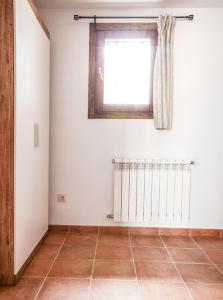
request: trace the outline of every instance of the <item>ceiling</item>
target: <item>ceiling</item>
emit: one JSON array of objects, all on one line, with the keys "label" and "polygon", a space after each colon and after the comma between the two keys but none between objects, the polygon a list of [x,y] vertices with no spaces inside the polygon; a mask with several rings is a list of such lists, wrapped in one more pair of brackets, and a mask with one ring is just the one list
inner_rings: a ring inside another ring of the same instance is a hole
[{"label": "ceiling", "polygon": [[79,8],[83,7],[83,8],[106,7],[125,7],[130,6],[145,7],[188,7],[186,8],[193,7],[223,7],[223,0],[34,0],[39,8]]}]

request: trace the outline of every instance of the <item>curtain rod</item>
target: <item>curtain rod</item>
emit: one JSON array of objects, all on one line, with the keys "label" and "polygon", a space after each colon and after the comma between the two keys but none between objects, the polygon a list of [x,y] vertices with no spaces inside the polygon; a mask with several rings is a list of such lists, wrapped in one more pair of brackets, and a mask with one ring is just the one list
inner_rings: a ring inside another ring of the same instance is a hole
[{"label": "curtain rod", "polygon": [[[91,16],[84,16],[74,15],[74,20],[77,21],[81,19],[93,19],[95,23],[96,21],[96,19],[156,19],[159,17],[157,16],[95,16],[97,15]],[[188,15],[186,16],[175,16],[176,19],[185,19],[191,21],[194,19],[194,15]]]}]

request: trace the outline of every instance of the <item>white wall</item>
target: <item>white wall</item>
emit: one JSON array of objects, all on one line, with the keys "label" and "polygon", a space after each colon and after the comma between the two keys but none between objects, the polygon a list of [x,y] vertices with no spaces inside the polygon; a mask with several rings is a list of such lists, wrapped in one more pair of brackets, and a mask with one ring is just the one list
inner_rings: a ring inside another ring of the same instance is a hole
[{"label": "white wall", "polygon": [[[15,228],[15,272],[16,274],[34,248],[48,229],[48,172],[49,162],[48,158],[49,154],[49,41],[38,22],[29,5],[27,0],[15,0],[15,12],[16,20],[15,33],[16,53],[15,57],[16,65],[16,78],[15,87],[16,91],[15,95],[16,101],[15,120]],[[40,148],[34,148],[34,123],[39,123],[40,129]]]},{"label": "white wall", "polygon": [[[106,10],[42,10],[43,15],[51,33],[52,50],[51,71],[51,139],[50,220],[50,224],[81,224],[102,225],[111,224],[106,219],[106,214],[113,212],[112,198],[112,166],[111,161],[113,157],[152,158],[186,158],[195,159],[198,165],[193,167],[192,188],[192,215],[190,223],[178,225],[202,228],[223,228],[223,120],[222,116],[223,106],[223,9],[145,9]],[[175,29],[174,106],[174,116],[173,131],[155,131],[152,120],[88,120],[87,116],[88,104],[88,64],[89,38],[88,21],[73,22],[73,14],[96,15],[155,15],[166,11],[181,15],[195,13],[195,18],[194,22],[178,21]],[[57,193],[67,193],[67,203],[57,203],[56,198]],[[162,224],[162,226],[170,226],[174,224]]]}]

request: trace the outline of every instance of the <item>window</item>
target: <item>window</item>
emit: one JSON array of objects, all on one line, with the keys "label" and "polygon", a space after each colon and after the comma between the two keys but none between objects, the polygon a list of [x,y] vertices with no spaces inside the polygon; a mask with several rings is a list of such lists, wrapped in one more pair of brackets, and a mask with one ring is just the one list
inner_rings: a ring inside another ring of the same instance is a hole
[{"label": "window", "polygon": [[99,23],[97,24],[90,24],[90,37],[89,78],[89,118],[153,118],[152,97],[153,70],[157,43],[157,29],[156,24],[144,24],[140,23],[134,24],[128,24],[124,23],[120,24]]}]

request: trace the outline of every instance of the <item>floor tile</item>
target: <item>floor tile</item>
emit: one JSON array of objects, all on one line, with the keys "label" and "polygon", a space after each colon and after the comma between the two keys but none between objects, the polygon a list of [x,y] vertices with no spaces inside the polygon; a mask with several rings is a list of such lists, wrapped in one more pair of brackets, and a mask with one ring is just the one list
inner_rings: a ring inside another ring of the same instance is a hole
[{"label": "floor tile", "polygon": [[38,291],[43,281],[43,278],[31,278],[25,277],[27,278],[22,278],[16,286],[10,287],[0,287],[0,299],[3,300],[33,300],[37,294]]},{"label": "floor tile", "polygon": [[49,274],[49,277],[61,277],[80,278],[88,278],[91,276],[92,272],[93,260],[56,260]]},{"label": "floor tile", "polygon": [[210,262],[207,257],[203,254],[201,250],[197,249],[193,249],[175,248],[168,248],[168,250],[174,262],[194,263],[210,263]]},{"label": "floor tile", "polygon": [[105,233],[120,234],[124,234],[128,235],[129,232],[129,228],[127,227],[118,227],[114,226],[116,227],[110,226],[101,226],[103,227],[99,227],[99,230],[100,234]]},{"label": "floor tile", "polygon": [[93,278],[108,279],[108,278],[113,279],[124,279],[122,280],[129,279],[136,279],[133,262],[131,261],[125,261],[111,260],[107,260],[99,261],[101,260],[96,260],[95,262],[93,274]]},{"label": "floor tile", "polygon": [[36,257],[46,259],[54,259],[58,253],[59,249],[60,249],[61,245],[48,244],[43,244],[40,249],[36,255]]},{"label": "floor tile", "polygon": [[201,248],[210,248],[223,249],[223,240],[222,238],[214,237],[197,237],[193,239],[198,243]]},{"label": "floor tile", "polygon": [[189,229],[183,228],[160,228],[159,233],[162,236],[188,236],[189,234]]},{"label": "floor tile", "polygon": [[101,233],[103,234],[99,234],[98,245],[101,246],[130,246],[129,236],[125,234],[115,234],[109,233],[111,234]]},{"label": "floor tile", "polygon": [[195,284],[191,285],[187,285],[194,300],[222,300],[223,298],[223,285],[206,285],[198,284]]},{"label": "floor tile", "polygon": [[155,300],[191,300],[191,298],[187,290],[184,285],[180,283],[176,284],[155,283],[152,283],[144,281],[139,281],[141,300],[150,300],[148,299]]},{"label": "floor tile", "polygon": [[33,276],[42,277],[46,276],[49,271],[51,264],[52,266],[53,260],[54,259],[44,259],[36,257],[36,258],[33,259],[26,269],[23,275],[26,276]]},{"label": "floor tile", "polygon": [[59,300],[63,299],[66,300],[87,300],[89,291],[90,280],[81,279],[83,280],[64,278],[47,278],[39,294],[37,299],[40,300]]},{"label": "floor tile", "polygon": [[135,265],[136,265],[136,269],[137,275],[139,280],[145,280],[157,282],[162,282],[177,283],[182,282],[182,280],[177,271],[174,265],[170,263],[166,263],[146,262],[136,262]]},{"label": "floor tile", "polygon": [[98,226],[85,226],[75,225],[71,225],[69,226],[69,230],[70,232],[85,233],[96,233],[97,235],[98,231]]},{"label": "floor tile", "polygon": [[93,259],[95,254],[95,246],[76,245],[64,245],[59,253],[58,258],[59,259]]},{"label": "floor tile", "polygon": [[223,249],[211,249],[207,248],[209,249],[204,249],[205,252],[210,259],[216,264],[223,264]]},{"label": "floor tile", "polygon": [[96,259],[102,259],[107,260],[105,259],[122,260],[132,260],[132,256],[131,249],[130,247],[123,247],[115,246],[117,247],[107,246],[98,246],[96,252]]},{"label": "floor tile", "polygon": [[213,265],[192,264],[176,264],[177,268],[179,271],[182,277],[186,283],[197,283],[216,284],[223,284],[223,277],[217,270]]},{"label": "floor tile", "polygon": [[159,234],[159,228],[145,227],[130,227],[129,229],[129,233],[133,235],[141,235],[145,236],[143,235],[154,236],[158,236]]},{"label": "floor tile", "polygon": [[161,240],[160,237],[156,236],[137,235],[136,235],[130,235],[131,242],[132,246],[139,246],[156,247],[164,247],[164,245]]},{"label": "floor tile", "polygon": [[62,244],[64,241],[67,234],[68,233],[60,232],[49,232],[49,233],[45,241],[44,240],[44,244]]},{"label": "floor tile", "polygon": [[162,236],[162,238],[166,246],[167,247],[171,247],[176,248],[174,247],[187,248],[197,248],[197,246],[195,242],[189,237],[179,236]]},{"label": "floor tile", "polygon": [[220,234],[221,230],[209,229],[191,229],[190,232],[192,237],[212,237],[210,236],[215,237],[220,237]]},{"label": "floor tile", "polygon": [[134,259],[137,261],[148,261],[167,262],[171,262],[171,260],[166,249],[165,248],[161,248],[143,247],[132,247],[133,251]]},{"label": "floor tile", "polygon": [[68,245],[77,244],[81,244],[90,246],[94,245],[92,246],[96,245],[98,234],[94,232],[82,232],[80,233],[70,233],[67,238],[65,242],[65,244],[70,244]]},{"label": "floor tile", "polygon": [[219,265],[217,265],[218,268],[223,275],[223,264]]},{"label": "floor tile", "polygon": [[139,295],[138,286],[136,281],[108,280],[93,280],[92,282],[92,286],[90,294],[90,300],[122,300],[126,299],[131,300],[139,300]]},{"label": "floor tile", "polygon": [[68,232],[69,226],[67,225],[49,225],[49,231],[52,232]]}]

